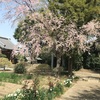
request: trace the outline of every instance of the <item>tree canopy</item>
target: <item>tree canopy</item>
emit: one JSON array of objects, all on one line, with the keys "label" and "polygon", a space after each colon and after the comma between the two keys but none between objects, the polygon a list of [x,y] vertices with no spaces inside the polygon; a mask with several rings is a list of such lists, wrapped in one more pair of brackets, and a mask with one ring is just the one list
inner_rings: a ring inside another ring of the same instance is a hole
[{"label": "tree canopy", "polygon": [[[34,56],[38,56],[41,52],[44,47],[53,51],[55,54],[57,58],[58,64],[57,66],[60,66],[60,62],[59,58],[61,58],[62,54],[65,53],[69,54],[69,58],[71,58],[75,51],[78,53],[82,51],[82,52],[90,49],[90,45],[87,45],[87,36],[91,34],[96,36],[99,35],[100,35],[100,22],[99,24],[100,16],[100,0],[48,0],[48,8],[47,8],[44,10],[38,11],[34,11],[34,4],[40,3],[38,2],[34,2],[39,0],[20,0],[22,1],[14,0],[9,0],[5,2],[7,2],[11,3],[12,1],[15,3],[14,7],[16,7],[16,9],[13,8],[14,11],[8,9],[7,11],[11,11],[7,14],[13,16],[12,14],[15,13],[19,16],[19,14],[25,14],[25,19],[20,22],[17,29],[15,31],[14,37],[19,41],[27,44],[31,50],[31,55],[34,59]],[[13,5],[10,4],[11,7],[9,8],[13,7]]]},{"label": "tree canopy", "polygon": [[62,15],[63,16],[64,16],[69,24],[71,21],[76,23],[78,27],[82,26],[83,25],[88,23],[86,22],[88,22],[95,19],[97,20],[97,18],[100,22],[100,0],[48,0],[49,4],[49,9],[58,16]]}]

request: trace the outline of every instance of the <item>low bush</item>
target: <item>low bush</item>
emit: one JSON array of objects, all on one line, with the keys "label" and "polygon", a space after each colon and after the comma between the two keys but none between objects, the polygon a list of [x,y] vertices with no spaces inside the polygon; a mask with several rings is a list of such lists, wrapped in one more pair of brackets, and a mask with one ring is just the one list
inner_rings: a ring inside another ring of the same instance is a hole
[{"label": "low bush", "polygon": [[50,88],[49,89],[47,93],[48,99],[49,100],[51,100],[55,98],[56,97],[61,96],[59,95],[63,94],[64,90],[64,86],[60,83],[57,83],[54,87]]},{"label": "low bush", "polygon": [[50,66],[47,64],[41,64],[37,66],[36,69],[41,71],[45,71],[50,70]]},{"label": "low bush", "polygon": [[26,64],[24,63],[19,63],[15,65],[14,72],[20,74],[26,73],[26,66],[25,68]]},{"label": "low bush", "polygon": [[47,64],[41,64],[37,66],[34,70],[35,73],[42,75],[46,75],[47,73],[47,75],[51,74],[51,69],[49,65]]},{"label": "low bush", "polygon": [[4,54],[0,54],[0,57],[2,57],[6,58],[7,56]]},{"label": "low bush", "polygon": [[[41,60],[42,58],[42,63],[44,63],[50,65],[51,65],[51,53],[50,52],[48,53],[44,52],[46,53],[42,52],[40,55]],[[45,50],[44,49],[44,51],[45,51]]]},{"label": "low bush", "polygon": [[2,67],[7,66],[11,66],[13,64],[6,58],[1,57],[0,60],[0,66]]},{"label": "low bush", "polygon": [[48,90],[43,88],[41,89],[36,89],[38,90],[32,89],[21,89],[19,92],[18,90],[11,94],[9,94],[6,96],[5,96],[3,100],[53,100],[56,96],[60,96],[62,94],[60,90],[60,88],[62,88],[62,86],[60,87],[56,86],[57,87],[53,87],[55,88],[51,90],[51,89]]},{"label": "low bush", "polygon": [[21,98],[25,96],[22,94],[22,90],[21,89],[17,89],[16,91],[12,93],[7,95],[8,96],[5,96],[3,100],[24,100]]},{"label": "low bush", "polygon": [[29,82],[28,80],[26,81],[22,89],[20,90],[18,90],[11,94],[9,94],[6,96],[5,96],[3,100],[52,100],[56,97],[61,95],[62,94],[64,89],[62,88],[64,88],[63,84],[59,83],[57,83],[54,87],[50,86],[49,88],[40,88],[39,86],[39,82],[38,78],[36,78],[32,81],[31,85],[28,86]]},{"label": "low bush", "polygon": [[42,88],[44,87],[40,88],[39,84],[40,86],[39,82],[40,82],[38,77],[37,76],[32,80],[26,80],[24,84],[24,85],[21,90],[18,90],[11,94],[9,94],[6,96],[5,96],[3,100],[54,100],[56,96],[57,97],[59,97],[62,93],[63,95],[64,89],[64,87],[70,87],[70,86],[72,82],[75,78],[75,77],[68,79],[65,80],[64,83],[60,83],[62,82],[58,79],[53,82],[49,79],[49,81],[48,88]]},{"label": "low bush", "polygon": [[67,87],[70,87],[72,83],[72,79],[68,79],[64,81],[64,85]]}]

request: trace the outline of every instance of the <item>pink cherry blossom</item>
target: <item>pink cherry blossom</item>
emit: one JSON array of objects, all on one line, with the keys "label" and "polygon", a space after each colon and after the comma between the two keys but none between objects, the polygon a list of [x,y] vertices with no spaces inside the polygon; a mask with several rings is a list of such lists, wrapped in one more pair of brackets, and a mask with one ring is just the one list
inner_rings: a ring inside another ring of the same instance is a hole
[{"label": "pink cherry blossom", "polygon": [[6,9],[5,14],[5,18],[11,20],[12,18],[13,21],[17,20],[22,17],[27,16],[28,13],[33,12],[35,11],[36,5],[38,5],[40,2],[40,0],[2,0],[1,3],[1,4],[5,5],[2,7]]},{"label": "pink cherry blossom", "polygon": [[[61,16],[62,17],[58,17],[54,15],[48,10],[48,11],[44,12],[46,13],[41,13],[37,12],[33,13],[30,15],[29,14],[29,19],[30,21],[33,20],[36,22],[33,26],[29,26],[30,28],[26,30],[31,32],[29,33],[32,33],[27,36],[28,37],[32,45],[32,50],[33,50],[35,51],[32,51],[36,53],[32,53],[37,56],[40,54],[43,48],[48,48],[46,49],[57,51],[55,52],[61,53],[65,52],[67,53],[71,50],[75,48],[79,48],[76,50],[84,52],[87,50],[89,50],[89,46],[86,45],[87,37],[87,35],[83,33],[85,32],[80,28],[82,30],[79,30],[76,26],[76,24],[72,22],[72,23],[68,25],[66,24],[65,23],[65,19]],[[87,30],[88,28],[88,24],[84,26],[82,28],[84,27],[84,30]],[[96,27],[92,26],[92,30],[96,30],[94,28]],[[27,24],[23,23],[23,26]],[[89,33],[87,32],[87,34],[91,34]],[[45,45],[41,45],[41,43],[43,44]],[[29,41],[25,41],[28,42],[29,42]],[[24,38],[23,36],[22,38]]]}]

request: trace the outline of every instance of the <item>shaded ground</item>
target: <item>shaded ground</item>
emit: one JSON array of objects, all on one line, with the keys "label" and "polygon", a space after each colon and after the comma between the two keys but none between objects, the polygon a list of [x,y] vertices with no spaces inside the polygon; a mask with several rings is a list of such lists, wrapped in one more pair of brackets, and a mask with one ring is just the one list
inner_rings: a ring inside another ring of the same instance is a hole
[{"label": "shaded ground", "polygon": [[100,100],[100,74],[99,73],[95,73],[91,71],[85,70],[81,70],[77,72],[73,72],[76,74],[74,75],[80,76],[80,80],[72,87],[67,91],[59,98],[56,98],[56,100]]},{"label": "shaded ground", "polygon": [[20,85],[9,83],[0,82],[0,98],[2,98],[6,95],[13,92],[18,89],[22,87],[21,85]]}]

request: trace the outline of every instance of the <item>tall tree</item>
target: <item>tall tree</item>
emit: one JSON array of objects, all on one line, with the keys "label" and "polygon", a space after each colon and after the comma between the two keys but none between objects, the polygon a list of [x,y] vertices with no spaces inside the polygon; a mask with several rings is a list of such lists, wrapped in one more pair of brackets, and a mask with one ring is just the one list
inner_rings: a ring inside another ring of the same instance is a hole
[{"label": "tall tree", "polygon": [[[100,30],[96,30],[98,31],[94,30],[97,29],[93,27],[95,26],[94,24],[95,22],[91,24],[90,24],[92,20],[98,21],[99,24],[100,18],[100,0],[48,0],[49,4],[49,8],[51,11],[52,12],[58,16],[62,16],[66,19],[67,23],[68,26],[71,23],[75,23],[76,25],[78,34],[82,34],[83,36],[85,33],[85,37],[91,34],[96,36],[98,32],[98,36],[100,34]],[[72,54],[74,54],[74,48],[71,52],[70,50],[70,54],[73,56]],[[70,70],[71,65],[71,64],[70,64],[69,68]],[[84,27],[82,30],[82,26],[83,27],[85,26],[85,30]],[[70,62],[73,59],[70,59],[69,64]],[[90,27],[93,26],[92,28]],[[85,32],[80,32],[83,31]],[[75,50],[76,52],[76,49]]]},{"label": "tall tree", "polygon": [[[71,54],[68,56],[73,57],[71,56],[74,52],[74,49],[78,51],[79,52],[84,51],[89,49],[89,46],[86,45],[87,38],[86,34],[82,34],[84,33],[81,26],[81,28],[79,31],[75,23],[71,23],[67,25],[66,20],[63,16],[57,17],[57,16],[53,14],[48,10],[49,11],[41,12],[37,12],[28,16],[27,19],[20,23],[20,24],[16,30],[15,34],[15,38],[22,42],[31,43],[31,50],[33,55],[39,55],[43,47],[48,48],[52,50],[55,54],[57,58],[57,67],[61,66],[60,65],[61,57],[63,53],[67,53]],[[86,29],[87,32],[87,26],[82,27]],[[91,30],[91,29],[92,28],[88,29]],[[25,38],[26,37],[28,38]]]},{"label": "tall tree", "polygon": [[100,0],[48,0],[49,4],[49,6],[50,10],[58,16],[61,15],[65,17],[68,23],[70,23],[70,21],[74,22],[76,23],[78,27],[80,27],[90,21],[94,19],[96,19],[100,20]]},{"label": "tall tree", "polygon": [[[8,1],[2,0],[7,3],[8,6],[7,7],[8,16],[6,15],[9,18],[14,18],[17,16],[19,19],[20,17],[19,16],[24,14],[28,17],[24,17],[27,18],[19,24],[18,28],[20,28],[21,29],[16,29],[15,37],[20,41],[25,42],[30,45],[31,50],[31,54],[37,56],[39,55],[43,47],[51,49],[54,52],[58,59],[57,60],[57,67],[61,66],[60,65],[60,60],[62,53],[68,53],[70,58],[72,58],[72,54],[73,56],[75,49],[78,52],[84,51],[90,48],[86,44],[87,39],[86,32],[88,36],[87,29],[87,25],[85,28],[83,25],[94,19],[99,19],[100,17],[100,1],[98,0],[96,0],[94,3],[94,0],[48,0],[49,2],[48,6],[51,11],[47,10],[46,12],[35,12],[34,5],[38,4],[40,2],[34,2],[34,0],[7,0]],[[86,31],[83,31],[83,27],[87,30]],[[11,4],[15,3],[14,4],[14,5]],[[16,14],[16,15],[13,14],[17,13]],[[95,26],[95,24],[92,25]]]}]

